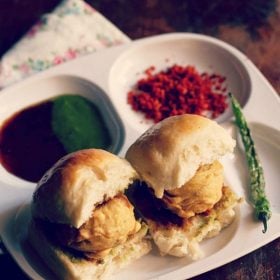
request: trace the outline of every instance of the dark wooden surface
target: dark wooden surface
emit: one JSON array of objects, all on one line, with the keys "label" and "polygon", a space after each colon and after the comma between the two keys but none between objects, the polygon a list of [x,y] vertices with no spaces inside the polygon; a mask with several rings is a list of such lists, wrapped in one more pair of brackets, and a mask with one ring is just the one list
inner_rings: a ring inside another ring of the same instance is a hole
[{"label": "dark wooden surface", "polygon": [[[219,38],[233,45],[246,54],[259,68],[280,94],[280,6],[276,1],[262,0],[217,0],[213,1],[205,0],[114,0],[87,0],[88,3],[97,9],[132,39],[140,38],[158,34],[179,31],[185,31],[206,34]],[[280,279],[280,238],[251,253],[228,264],[194,278],[196,280],[225,279],[229,280],[236,279],[248,280],[255,279]],[[49,12],[61,1],[57,0],[0,0],[0,57],[36,22],[43,13]],[[25,277],[17,267],[8,255],[0,255],[1,279],[25,279]],[[247,241],[239,240],[244,243]]]}]

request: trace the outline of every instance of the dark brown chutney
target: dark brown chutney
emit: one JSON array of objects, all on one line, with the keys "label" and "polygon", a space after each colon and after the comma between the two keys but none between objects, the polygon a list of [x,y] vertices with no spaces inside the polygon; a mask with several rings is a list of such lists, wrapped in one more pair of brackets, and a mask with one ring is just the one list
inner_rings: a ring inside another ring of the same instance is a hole
[{"label": "dark brown chutney", "polygon": [[[24,109],[14,114],[4,122],[0,130],[0,162],[7,171],[25,180],[33,182],[37,182],[52,165],[63,156],[71,152],[63,142],[54,131],[54,117],[53,108],[56,100],[48,100]],[[94,141],[92,147],[92,142],[82,143],[74,146],[76,150],[84,148],[108,148],[111,142],[107,129],[100,114],[96,114],[97,107],[89,101],[85,101],[90,103],[95,112],[91,120],[98,123],[99,127],[103,129],[102,135],[98,132],[94,136],[104,138],[102,146],[94,147]],[[72,122],[76,114],[76,126],[84,120],[82,116],[80,120],[77,116],[79,112],[83,115],[84,110],[78,109],[75,113],[67,111],[64,115],[66,123],[68,117]],[[69,107],[69,103],[76,104],[77,99],[81,99],[85,100],[85,98],[75,95],[63,95],[57,98],[64,98],[63,102]],[[64,133],[64,140],[73,141],[73,134],[78,129],[74,128],[69,133],[69,125],[73,123],[69,121],[68,126],[68,135]],[[86,140],[87,132],[91,129],[81,124],[79,127],[79,133],[83,135]],[[81,138],[78,133],[75,138]],[[85,128],[81,131],[81,127]],[[67,116],[69,113],[71,116]],[[64,127],[61,130],[63,131]]]}]

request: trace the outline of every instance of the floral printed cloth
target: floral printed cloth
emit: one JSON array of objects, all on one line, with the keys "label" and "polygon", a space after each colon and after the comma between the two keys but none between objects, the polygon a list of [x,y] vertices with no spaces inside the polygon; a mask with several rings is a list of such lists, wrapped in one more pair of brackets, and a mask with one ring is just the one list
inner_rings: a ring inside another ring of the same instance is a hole
[{"label": "floral printed cloth", "polygon": [[35,73],[41,71],[50,67],[89,53],[111,46],[129,42],[129,38],[98,12],[82,0],[65,0],[50,14],[44,15],[38,23],[10,50],[3,56],[0,62],[0,89]]}]

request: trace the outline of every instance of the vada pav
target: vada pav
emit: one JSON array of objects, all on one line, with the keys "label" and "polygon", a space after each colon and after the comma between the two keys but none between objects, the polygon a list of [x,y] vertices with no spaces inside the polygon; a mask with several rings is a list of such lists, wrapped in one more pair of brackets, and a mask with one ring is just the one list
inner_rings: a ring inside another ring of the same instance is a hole
[{"label": "vada pav", "polygon": [[235,214],[234,208],[240,200],[230,187],[226,186],[224,182],[223,167],[219,160],[225,155],[233,153],[235,142],[226,130],[214,121],[197,115],[186,114],[167,118],[149,129],[131,145],[126,154],[126,158],[139,174],[140,178],[128,191],[128,196],[148,225],[150,233],[162,256],[167,254],[180,257],[187,256],[193,259],[199,259],[203,254],[199,244],[202,240],[216,235],[233,221]]},{"label": "vada pav", "polygon": [[103,150],[93,149],[79,151],[68,155],[56,163],[39,182],[33,196],[32,206],[32,218],[28,233],[28,241],[46,263],[60,279],[102,279],[112,273],[125,266],[149,252],[151,248],[150,241],[146,238],[147,226],[134,217],[134,208],[123,192],[137,177],[137,173],[126,160]]}]

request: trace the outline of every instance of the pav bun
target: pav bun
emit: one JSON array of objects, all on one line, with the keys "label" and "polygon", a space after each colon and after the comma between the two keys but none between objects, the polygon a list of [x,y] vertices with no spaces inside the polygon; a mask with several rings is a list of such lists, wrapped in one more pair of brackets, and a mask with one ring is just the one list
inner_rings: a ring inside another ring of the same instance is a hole
[{"label": "pav bun", "polygon": [[115,155],[103,150],[93,149],[87,149],[70,154],[64,157],[55,164],[42,178],[39,182],[34,194],[32,208],[33,216],[54,222],[68,224],[76,228],[78,228],[90,218],[96,206],[122,192],[126,189],[133,180],[137,178],[137,173],[127,161]]},{"label": "pav bun", "polygon": [[156,197],[162,198],[165,190],[171,190],[179,188],[192,178],[199,167],[219,159],[225,154],[232,153],[235,146],[235,142],[226,131],[226,130],[215,122],[206,118],[196,115],[187,114],[183,115],[170,117],[153,126],[149,129],[131,145],[126,154],[127,159],[140,175],[142,180],[144,181],[154,190]]},{"label": "pav bun", "polygon": [[[83,258],[74,256],[51,242],[50,241],[40,227],[39,227],[32,221],[29,227],[28,234],[28,238],[29,242],[36,251],[37,253],[50,269],[56,275],[55,279],[76,280],[90,280],[94,279],[98,280],[111,279],[115,279],[112,275],[141,257],[147,254],[151,249],[151,244],[149,240],[145,238],[147,230],[144,226],[134,237],[124,244],[118,246],[99,263]],[[52,276],[50,279],[54,279]]]}]

